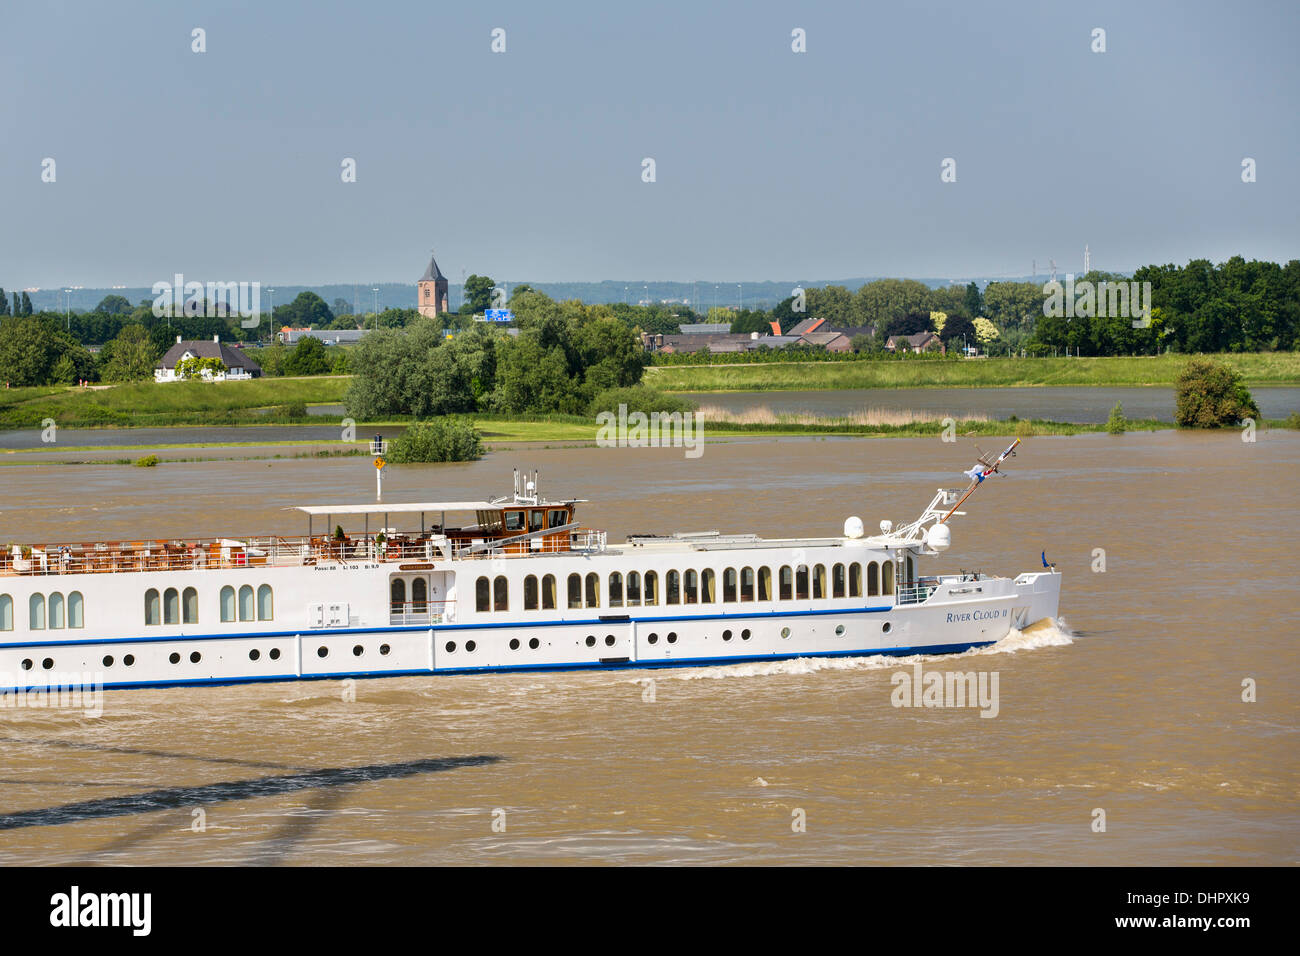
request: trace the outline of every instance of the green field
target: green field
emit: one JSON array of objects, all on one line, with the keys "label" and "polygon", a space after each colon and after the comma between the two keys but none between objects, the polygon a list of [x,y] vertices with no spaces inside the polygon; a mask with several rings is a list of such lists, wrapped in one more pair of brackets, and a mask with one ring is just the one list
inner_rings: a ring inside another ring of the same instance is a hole
[{"label": "green field", "polygon": [[[912,360],[876,360],[676,366],[656,366],[646,370],[645,383],[660,390],[681,392],[950,387],[1101,386],[1171,386],[1189,356],[1182,355],[1091,358],[995,358],[958,361]],[[1227,362],[1242,373],[1248,385],[1300,385],[1300,353],[1242,353],[1211,357]]]}]

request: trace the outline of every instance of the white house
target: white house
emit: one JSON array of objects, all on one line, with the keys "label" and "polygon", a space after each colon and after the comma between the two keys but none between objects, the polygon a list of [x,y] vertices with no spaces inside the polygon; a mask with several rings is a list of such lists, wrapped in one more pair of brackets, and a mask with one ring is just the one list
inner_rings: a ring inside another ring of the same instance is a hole
[{"label": "white house", "polygon": [[214,336],[211,342],[204,340],[183,340],[178,335],[176,343],[168,350],[155,367],[155,381],[160,383],[180,380],[176,372],[176,367],[181,361],[191,358],[218,358],[226,367],[227,371],[214,375],[206,369],[201,375],[205,380],[220,381],[248,380],[261,376],[261,368],[241,351],[220,343],[219,336]]}]

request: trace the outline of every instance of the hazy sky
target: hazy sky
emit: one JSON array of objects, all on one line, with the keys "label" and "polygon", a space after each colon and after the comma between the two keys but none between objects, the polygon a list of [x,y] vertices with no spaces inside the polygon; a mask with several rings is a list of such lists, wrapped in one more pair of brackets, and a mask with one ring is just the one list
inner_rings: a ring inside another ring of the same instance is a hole
[{"label": "hazy sky", "polygon": [[[188,279],[293,283],[415,281],[433,247],[449,279],[477,271],[505,281],[630,279],[790,280],[872,275],[925,276],[1022,275],[1054,256],[1061,271],[1079,271],[1086,242],[1095,268],[1127,270],[1143,264],[1242,255],[1283,261],[1300,256],[1299,3],[1270,3],[678,3],[192,2],[5,2],[0,11],[0,286],[148,285],[182,271]],[[1257,160],[1257,183],[1242,183],[1242,158]],[[341,182],[343,158],[356,159],[357,182]],[[941,162],[956,159],[956,183],[940,182]],[[193,28],[206,29],[206,53],[191,52]],[[791,52],[793,29],[806,30],[807,53]],[[1091,52],[1093,28],[1105,29],[1106,53]],[[494,27],[505,29],[506,52],[491,52]],[[41,182],[44,158],[55,159],[56,182]],[[656,182],[641,181],[645,157],[654,158]]]}]

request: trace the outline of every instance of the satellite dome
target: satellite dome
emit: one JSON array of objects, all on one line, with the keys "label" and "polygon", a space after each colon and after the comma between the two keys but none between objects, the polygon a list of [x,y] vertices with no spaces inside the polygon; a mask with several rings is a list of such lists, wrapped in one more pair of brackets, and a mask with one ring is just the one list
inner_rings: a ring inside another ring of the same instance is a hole
[{"label": "satellite dome", "polygon": [[844,537],[851,539],[861,538],[864,533],[864,528],[862,520],[857,516],[851,516],[844,521]]},{"label": "satellite dome", "polygon": [[951,543],[951,536],[949,527],[945,524],[935,524],[926,533],[926,541],[930,548],[935,551],[943,551],[948,549]]}]

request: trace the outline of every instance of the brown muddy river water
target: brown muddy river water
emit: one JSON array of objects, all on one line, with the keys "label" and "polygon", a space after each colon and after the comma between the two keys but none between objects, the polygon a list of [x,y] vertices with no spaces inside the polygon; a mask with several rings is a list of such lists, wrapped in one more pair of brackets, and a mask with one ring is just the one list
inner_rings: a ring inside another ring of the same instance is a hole
[{"label": "brown muddy river water", "polygon": [[[108,692],[99,718],[73,710],[0,710],[0,863],[383,863],[1296,864],[1300,838],[1297,804],[1297,491],[1300,437],[1296,432],[1197,434],[1171,432],[1027,439],[1007,478],[986,482],[954,525],[952,550],[929,570],[975,568],[1011,574],[1038,566],[1042,548],[1063,572],[1062,627],[958,657],[920,659],[924,669],[999,673],[999,710],[892,707],[892,674],[911,671],[911,660],[873,658],[684,670],[403,678],[356,682],[353,702],[338,682]],[[714,442],[694,461],[678,450],[569,448],[493,454],[476,464],[391,467],[385,492],[389,501],[470,498],[509,491],[511,466],[541,468],[543,492],[593,499],[579,517],[619,539],[626,532],[696,530],[837,534],[850,513],[867,523],[914,518],[938,486],[960,486],[974,446],[929,439],[840,440]],[[0,478],[0,541],[304,531],[290,504],[372,500],[373,467],[363,459],[198,462],[143,469],[106,465],[6,466]],[[1245,680],[1256,682],[1257,702],[1242,702]]]}]

